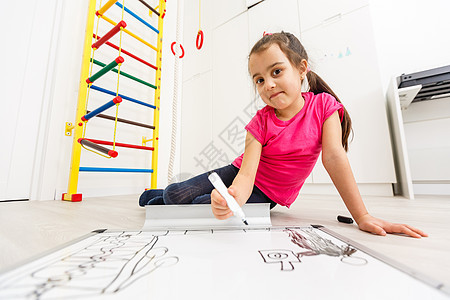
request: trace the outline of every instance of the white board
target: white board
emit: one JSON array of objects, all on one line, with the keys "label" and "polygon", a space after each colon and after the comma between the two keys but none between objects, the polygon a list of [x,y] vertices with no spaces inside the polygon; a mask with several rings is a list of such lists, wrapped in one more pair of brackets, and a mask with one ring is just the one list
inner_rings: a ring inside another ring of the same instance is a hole
[{"label": "white board", "polygon": [[56,251],[0,275],[0,299],[199,299],[448,299],[440,284],[416,279],[418,274],[406,273],[360,250],[343,238],[338,239],[327,233],[332,231],[320,227],[289,227],[243,230],[216,230],[143,232],[139,231],[109,231],[94,233]]}]

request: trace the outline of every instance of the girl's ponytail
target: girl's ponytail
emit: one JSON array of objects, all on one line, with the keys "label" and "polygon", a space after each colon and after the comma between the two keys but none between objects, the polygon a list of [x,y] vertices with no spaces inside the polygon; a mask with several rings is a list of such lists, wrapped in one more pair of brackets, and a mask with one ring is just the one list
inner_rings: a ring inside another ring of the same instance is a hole
[{"label": "girl's ponytail", "polygon": [[[340,99],[337,96],[323,79],[318,75],[312,71],[307,72],[307,78],[310,89],[310,91],[316,94],[323,93],[327,93],[331,95],[340,103],[341,103]],[[343,119],[341,123],[342,133],[342,144],[345,150],[348,151],[348,140],[349,136],[352,131],[352,122],[350,117],[347,111],[344,106]]]}]

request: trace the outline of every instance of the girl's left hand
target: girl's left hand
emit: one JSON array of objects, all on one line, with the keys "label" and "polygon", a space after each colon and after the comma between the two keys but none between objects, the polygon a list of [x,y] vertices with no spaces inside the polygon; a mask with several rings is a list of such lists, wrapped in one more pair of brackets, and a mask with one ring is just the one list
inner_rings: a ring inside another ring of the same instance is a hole
[{"label": "girl's left hand", "polygon": [[368,214],[367,214],[355,221],[359,224],[358,225],[361,230],[380,235],[384,236],[388,233],[400,233],[416,238],[427,237],[428,235],[422,231],[418,229],[408,225],[404,224],[393,223],[376,218]]}]

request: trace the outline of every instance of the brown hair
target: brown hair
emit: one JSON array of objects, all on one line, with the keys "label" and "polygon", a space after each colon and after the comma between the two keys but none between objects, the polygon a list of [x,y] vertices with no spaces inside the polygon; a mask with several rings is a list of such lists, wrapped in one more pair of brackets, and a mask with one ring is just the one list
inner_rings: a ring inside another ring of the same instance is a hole
[{"label": "brown hair", "polygon": [[[269,48],[272,44],[277,44],[282,51],[286,56],[292,65],[299,69],[300,69],[302,60],[308,61],[308,56],[305,49],[301,43],[293,34],[281,31],[281,33],[277,33],[265,35],[255,44],[250,52],[249,57],[253,54],[261,52]],[[331,95],[341,104],[341,101],[324,80],[314,72],[310,71],[306,73],[311,92],[315,94],[323,93],[327,93]],[[348,140],[349,136],[352,131],[352,124],[351,119],[347,111],[344,106],[344,112],[343,119],[341,123],[342,131],[342,144],[346,152],[348,149]]]}]

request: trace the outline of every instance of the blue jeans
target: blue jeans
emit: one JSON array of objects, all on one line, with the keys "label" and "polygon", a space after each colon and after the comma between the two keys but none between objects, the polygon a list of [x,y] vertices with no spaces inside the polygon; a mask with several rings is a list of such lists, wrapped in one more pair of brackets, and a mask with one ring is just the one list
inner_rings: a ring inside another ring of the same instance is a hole
[{"label": "blue jeans", "polygon": [[[171,184],[164,189],[146,190],[141,196],[138,203],[142,206],[148,205],[193,204],[211,204],[211,193],[214,188],[208,179],[208,172],[207,172],[182,182]],[[229,165],[224,167],[214,170],[221,178],[224,183],[227,187],[231,185],[239,170],[238,168],[232,165]],[[277,204],[268,197],[258,188],[254,186],[252,193],[247,202],[248,203],[270,203],[271,210]]]}]

